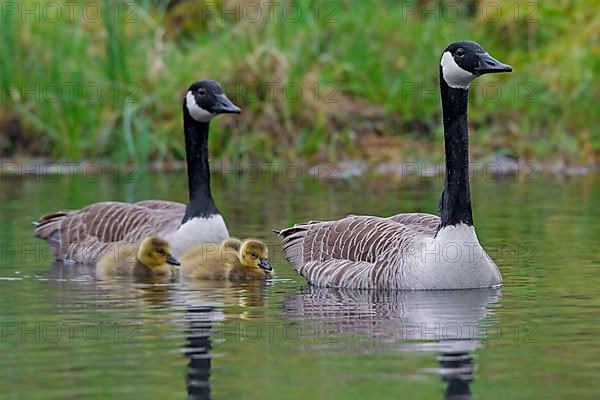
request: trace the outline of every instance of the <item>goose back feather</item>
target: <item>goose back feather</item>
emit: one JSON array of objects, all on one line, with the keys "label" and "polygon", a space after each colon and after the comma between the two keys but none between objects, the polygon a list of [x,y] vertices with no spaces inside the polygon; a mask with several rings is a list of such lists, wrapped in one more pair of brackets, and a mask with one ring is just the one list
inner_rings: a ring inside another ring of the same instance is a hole
[{"label": "goose back feather", "polygon": [[131,243],[136,243],[148,236],[153,235],[167,236],[178,229],[185,212],[185,205],[166,201],[163,207],[159,201],[150,201],[131,204],[119,202],[101,202],[90,205],[79,210],[54,213],[42,216],[35,230],[35,237],[47,240],[52,253],[55,258],[62,261],[95,262],[107,251],[115,245]]},{"label": "goose back feather", "polygon": [[339,220],[298,224],[279,233],[283,240],[283,250],[284,256],[300,274],[313,284],[326,287],[369,288],[381,288],[398,289],[403,288],[403,281],[394,278],[404,273],[405,262],[404,257],[425,238],[433,239],[439,224],[439,217],[427,214],[400,214],[389,218],[351,215]]}]

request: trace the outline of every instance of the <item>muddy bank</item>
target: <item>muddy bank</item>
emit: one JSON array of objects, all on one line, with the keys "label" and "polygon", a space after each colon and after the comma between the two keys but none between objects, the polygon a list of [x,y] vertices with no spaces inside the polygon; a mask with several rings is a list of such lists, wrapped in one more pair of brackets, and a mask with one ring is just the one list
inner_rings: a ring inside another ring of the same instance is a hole
[{"label": "muddy bank", "polygon": [[[340,161],[312,164],[306,161],[286,162],[251,162],[239,163],[215,161],[211,162],[211,171],[225,175],[232,174],[257,181],[266,175],[279,176],[292,182],[305,177],[309,177],[324,181],[344,180],[366,176],[399,177],[406,179],[413,177],[432,177],[443,176],[445,168],[442,160],[438,162],[421,160],[403,161],[367,161],[359,159],[349,159]],[[128,176],[133,176],[146,171],[153,173],[167,173],[186,170],[185,161],[156,161],[141,165],[131,162],[114,162],[109,160],[79,161],[70,162],[62,161],[53,161],[46,158],[24,158],[0,158],[0,176],[6,179],[31,175],[36,176],[83,175],[92,178],[98,178],[102,175],[118,175],[126,181]],[[576,176],[599,172],[600,167],[596,165],[568,165],[564,161],[544,162],[521,160],[504,156],[493,156],[476,160],[469,163],[472,176],[477,175],[493,180],[502,177],[515,177],[516,181],[525,182],[534,180],[541,175]]]}]

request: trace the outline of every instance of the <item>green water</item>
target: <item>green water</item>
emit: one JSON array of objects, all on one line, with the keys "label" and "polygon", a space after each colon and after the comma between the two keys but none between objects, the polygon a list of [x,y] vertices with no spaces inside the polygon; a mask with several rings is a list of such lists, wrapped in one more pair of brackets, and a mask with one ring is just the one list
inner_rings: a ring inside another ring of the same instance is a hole
[{"label": "green water", "polygon": [[79,176],[11,178],[0,177],[0,399],[69,399],[124,398],[157,399],[207,398],[222,399],[430,399],[538,399],[595,398],[600,390],[597,377],[600,364],[600,223],[600,176],[561,179],[538,176],[519,183],[512,177],[496,181],[475,176],[472,188],[475,224],[481,241],[500,267],[506,285],[500,290],[429,292],[363,292],[310,288],[282,258],[271,229],[310,219],[336,218],[351,213],[386,215],[414,211],[435,212],[442,181],[438,178],[389,179],[357,178],[347,182],[327,183],[308,177],[291,182],[279,176],[214,176],[214,194],[233,236],[256,236],[269,242],[277,277],[268,283],[212,283],[152,285],[121,280],[110,282],[96,280],[90,267],[54,265],[45,250],[44,243],[33,238],[30,221],[48,211],[81,207],[91,202],[108,199],[130,201],[154,198],[186,201],[184,174],[136,176],[129,183],[121,176],[106,174],[96,182]]}]

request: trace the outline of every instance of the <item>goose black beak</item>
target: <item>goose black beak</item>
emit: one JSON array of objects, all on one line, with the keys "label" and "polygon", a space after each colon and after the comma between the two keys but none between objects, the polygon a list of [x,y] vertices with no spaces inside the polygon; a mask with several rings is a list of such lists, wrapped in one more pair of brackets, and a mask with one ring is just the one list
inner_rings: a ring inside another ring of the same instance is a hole
[{"label": "goose black beak", "polygon": [[176,266],[180,266],[180,262],[174,257],[172,255],[168,255],[166,259],[167,264],[168,264]]},{"label": "goose black beak", "polygon": [[480,63],[479,67],[475,68],[475,72],[477,76],[478,76],[490,73],[511,72],[512,68],[510,65],[504,64],[495,59],[487,53],[480,55]]},{"label": "goose black beak", "polygon": [[241,113],[241,109],[234,104],[225,94],[220,94],[216,96],[217,100],[217,104],[213,108],[213,112],[219,114],[232,113],[237,114]]},{"label": "goose black beak", "polygon": [[258,265],[260,265],[258,266],[266,271],[272,271],[272,268],[270,264],[267,259],[261,259]]}]

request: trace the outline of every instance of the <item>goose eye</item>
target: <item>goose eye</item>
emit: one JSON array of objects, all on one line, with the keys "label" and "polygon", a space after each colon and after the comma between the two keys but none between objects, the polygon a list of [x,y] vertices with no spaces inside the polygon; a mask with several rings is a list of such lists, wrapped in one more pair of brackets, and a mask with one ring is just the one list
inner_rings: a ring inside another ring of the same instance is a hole
[{"label": "goose eye", "polygon": [[251,253],[250,254],[252,258],[257,258],[257,254],[253,252]]},{"label": "goose eye", "polygon": [[458,48],[456,51],[456,55],[460,57],[464,56],[464,54],[465,52],[463,48]]},{"label": "goose eye", "polygon": [[201,88],[202,89],[198,89],[197,92],[197,94],[201,96],[205,96],[206,94],[206,90]]}]

